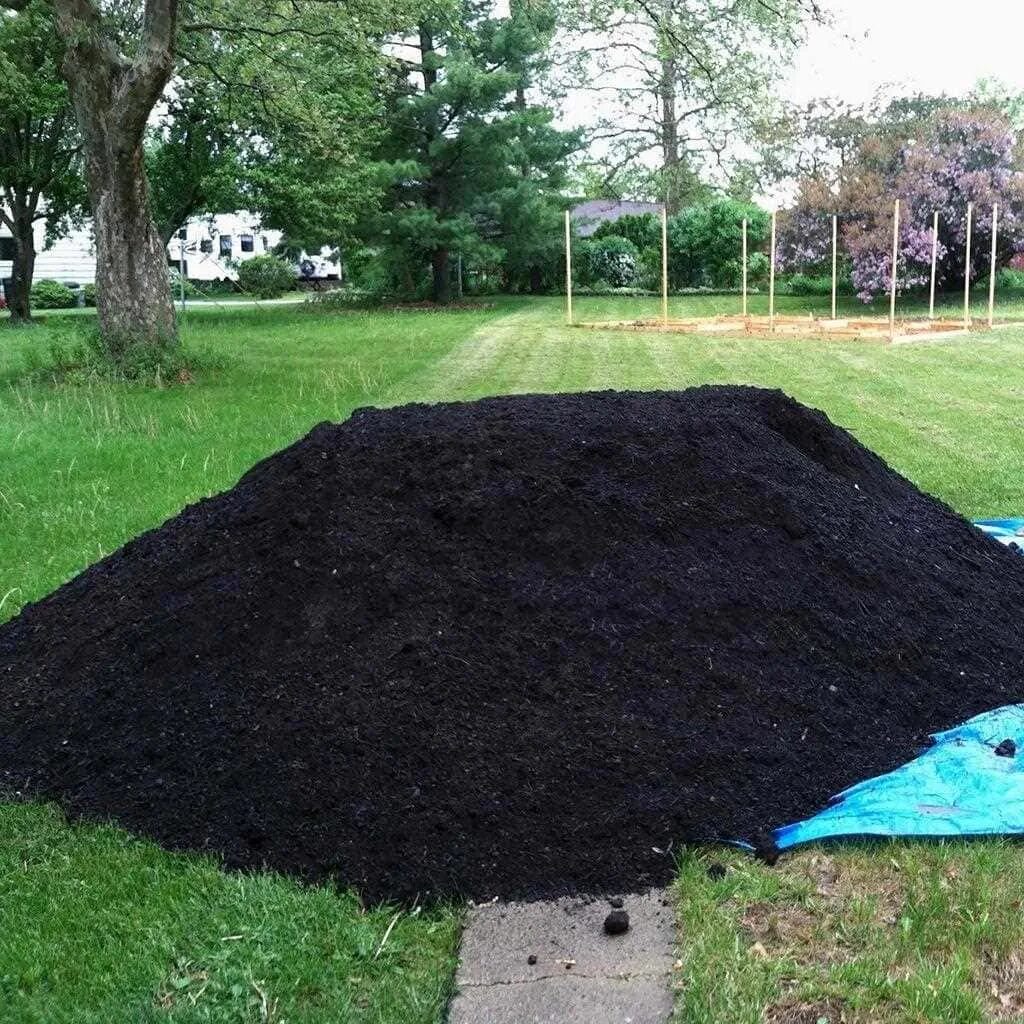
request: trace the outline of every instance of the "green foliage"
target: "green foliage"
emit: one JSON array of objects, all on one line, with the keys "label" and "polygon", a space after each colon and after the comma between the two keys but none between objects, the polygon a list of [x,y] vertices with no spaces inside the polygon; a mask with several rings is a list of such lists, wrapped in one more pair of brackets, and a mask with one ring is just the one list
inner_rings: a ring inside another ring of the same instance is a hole
[{"label": "green foliage", "polygon": [[269,0],[215,0],[202,6],[203,16],[217,24],[214,32],[185,32],[179,38],[175,86],[164,98],[160,117],[151,124],[145,152],[155,219],[165,240],[191,216],[201,212],[242,208],[258,213],[265,227],[283,231],[294,247],[312,250],[350,240],[357,217],[379,206],[380,188],[370,159],[385,130],[385,97],[397,66],[379,44],[382,39],[406,34],[427,3],[422,0],[360,0],[328,4],[307,0],[281,5]]},{"label": "green foliage", "polygon": [[668,230],[670,287],[674,289],[689,287],[735,288],[741,284],[742,264],[742,222],[745,217],[748,222],[748,252],[752,254],[767,241],[770,230],[770,216],[755,205],[727,198],[722,198],[703,205],[691,207],[668,219]]},{"label": "green foliage", "polygon": [[580,246],[580,257],[583,268],[583,283],[595,286],[600,282],[611,288],[627,288],[633,286],[637,281],[640,265],[640,253],[636,245],[627,238],[615,235],[606,236],[585,241]]},{"label": "green foliage", "polygon": [[767,253],[760,252],[748,253],[748,288],[762,288],[768,285],[770,274],[770,259]]},{"label": "green foliage", "polygon": [[[243,194],[244,173],[238,123],[231,117],[237,107],[230,100],[225,87],[190,64],[188,73],[169,97],[162,118],[151,127],[145,150],[147,176],[150,184],[150,201],[159,234],[165,243],[195,213],[210,211],[233,210],[245,205]],[[192,48],[202,43],[189,41]]]},{"label": "green foliage", "polygon": [[611,236],[626,238],[640,251],[650,248],[660,250],[661,238],[660,220],[652,213],[637,215],[624,215],[613,221],[602,221],[590,237],[596,240]]},{"label": "green foliage", "polygon": [[366,292],[356,288],[338,288],[325,291],[309,293],[302,307],[312,312],[351,312],[378,309],[382,303],[381,296]]},{"label": "green foliage", "polygon": [[76,292],[56,280],[43,279],[36,282],[31,288],[31,300],[34,307],[41,309],[53,309],[72,308],[76,303]]},{"label": "green foliage", "polygon": [[[831,275],[811,275],[800,273],[796,273],[784,277],[780,277],[776,284],[780,293],[796,296],[809,296],[830,297],[832,290],[832,280]],[[854,288],[848,275],[840,275],[837,281],[837,294],[847,296],[854,294]]]},{"label": "green foliage", "polygon": [[239,291],[239,287],[235,282],[229,279],[222,279],[209,281],[191,281],[197,296],[210,297],[236,295]]},{"label": "green foliage", "polygon": [[362,293],[373,296],[381,296],[387,293],[390,288],[392,279],[387,260],[387,251],[377,247],[367,246],[360,246],[346,253],[345,265],[349,280],[354,288]]},{"label": "green foliage", "polygon": [[[660,0],[656,3],[616,0],[594,3],[589,0],[562,0],[559,6],[564,33],[561,42],[563,72],[572,87],[587,89],[600,81],[599,127],[609,136],[597,173],[589,168],[581,183],[590,196],[623,195],[659,197],[674,211],[706,201],[708,187],[701,179],[725,166],[730,180],[749,167],[748,153],[758,154],[766,138],[772,138],[778,119],[778,84],[799,44],[807,24],[825,17],[819,4],[800,1],[723,3],[719,0]],[[740,197],[751,192],[749,180],[739,189]],[[658,167],[650,167],[652,153],[660,158]]]},{"label": "green foliage", "polygon": [[[30,240],[33,222],[44,221],[48,240],[59,235],[80,216],[86,200],[78,150],[78,134],[66,86],[60,72],[64,44],[54,30],[52,10],[47,0],[30,0],[16,15],[7,10],[0,14],[0,197],[0,223],[17,236]],[[14,277],[28,276],[28,268],[15,266]]]},{"label": "green foliage", "polygon": [[262,299],[270,299],[277,298],[295,287],[296,279],[292,268],[286,261],[269,254],[255,257],[241,262],[238,270],[240,287],[245,291],[255,295]]},{"label": "green foliage", "polygon": [[[1024,291],[1024,270],[1005,267],[998,270],[996,274],[996,284],[997,294],[1004,291],[1015,292],[1020,292]],[[988,281],[985,279],[985,286],[988,287]]]},{"label": "green foliage", "polygon": [[87,307],[95,307],[97,299],[97,288],[95,284],[91,282],[84,285],[82,290],[84,302]]},{"label": "green foliage", "polygon": [[[195,284],[186,277],[183,282],[180,270],[177,266],[168,266],[169,281],[172,297],[175,301],[180,299],[182,292],[182,285],[184,285],[184,294],[186,299],[197,297],[202,294]],[[88,297],[85,302],[88,306]]]},{"label": "green foliage", "polygon": [[554,128],[552,110],[527,101],[527,90],[543,70],[545,45],[554,24],[546,4],[513,3],[508,16],[494,16],[484,4],[461,3],[420,22],[417,61],[425,73],[399,81],[389,99],[389,128],[376,169],[386,193],[384,212],[364,219],[362,237],[381,251],[390,289],[404,295],[446,301],[451,297],[454,265],[460,256],[466,278],[489,282],[500,276],[507,288],[537,287],[552,279],[559,249],[560,191],[565,179],[565,159],[577,139]]},{"label": "green foliage", "polygon": [[223,362],[219,358],[207,359],[185,351],[177,344],[154,345],[150,343],[128,343],[112,355],[95,322],[62,323],[49,328],[46,348],[32,347],[25,352],[21,378],[24,382],[52,382],[78,386],[107,381],[142,384],[159,387],[188,383],[199,369],[215,369]]}]

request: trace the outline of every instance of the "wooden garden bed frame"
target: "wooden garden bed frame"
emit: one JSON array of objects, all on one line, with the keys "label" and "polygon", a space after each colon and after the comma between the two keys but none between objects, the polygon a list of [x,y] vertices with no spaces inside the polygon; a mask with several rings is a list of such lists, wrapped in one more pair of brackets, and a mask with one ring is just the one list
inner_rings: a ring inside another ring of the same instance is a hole
[{"label": "wooden garden bed frame", "polygon": [[935,317],[935,300],[939,217],[936,211],[933,217],[929,313],[927,317],[898,320],[896,315],[897,271],[899,251],[900,199],[894,201],[889,317],[839,317],[837,309],[838,253],[838,215],[832,216],[832,271],[831,314],[828,318],[777,314],[775,310],[777,211],[772,211],[769,280],[769,314],[757,316],[748,313],[748,220],[742,220],[742,271],[741,310],[740,314],[675,319],[669,316],[667,221],[666,207],[661,212],[662,313],[660,318],[640,318],[629,320],[576,322],[574,318],[572,288],[572,233],[570,211],[565,212],[566,295],[566,315],[568,324],[585,328],[713,334],[743,334],[770,337],[805,337],[842,340],[853,339],[894,343],[955,337],[979,330],[995,330],[1019,325],[995,321],[995,286],[999,207],[993,206],[988,312],[984,321],[971,316],[970,269],[973,215],[973,203],[968,203],[965,259],[964,308],[962,318]]}]

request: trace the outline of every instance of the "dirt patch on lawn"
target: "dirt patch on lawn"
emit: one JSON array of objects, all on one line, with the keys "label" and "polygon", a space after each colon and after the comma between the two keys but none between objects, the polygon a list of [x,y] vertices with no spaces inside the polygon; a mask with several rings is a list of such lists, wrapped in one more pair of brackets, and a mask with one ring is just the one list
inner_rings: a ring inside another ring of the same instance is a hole
[{"label": "dirt patch on lawn", "polygon": [[984,969],[982,981],[982,997],[987,1006],[992,1021],[1024,1021],[1024,951],[1013,951],[1007,957],[996,960],[991,958]]},{"label": "dirt patch on lawn", "polygon": [[831,999],[827,1000],[803,1002],[796,999],[785,998],[766,1007],[762,1019],[764,1024],[881,1024],[883,1017],[873,1017],[854,1010],[841,1000]]}]

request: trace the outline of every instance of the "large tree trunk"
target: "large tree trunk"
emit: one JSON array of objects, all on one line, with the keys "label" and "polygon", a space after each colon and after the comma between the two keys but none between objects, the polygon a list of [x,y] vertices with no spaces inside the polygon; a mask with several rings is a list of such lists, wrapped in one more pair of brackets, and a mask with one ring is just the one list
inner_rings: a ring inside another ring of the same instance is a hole
[{"label": "large tree trunk", "polygon": [[449,250],[443,246],[434,250],[432,254],[433,300],[440,304],[448,304],[452,300]]},{"label": "large tree trunk", "polygon": [[103,137],[86,140],[86,157],[90,198],[94,219],[97,265],[97,308],[101,332],[111,351],[116,354],[132,343],[167,344],[176,340],[176,318],[169,285],[167,252],[151,216],[141,142],[134,146],[108,134]]},{"label": "large tree trunk", "polygon": [[63,68],[81,133],[88,188],[96,238],[98,315],[101,331],[110,353],[116,357],[132,344],[159,346],[176,341],[177,331],[168,278],[166,253],[151,215],[142,146],[148,118],[173,71],[178,0],[145,0],[139,41],[135,57],[127,60],[109,35],[95,0],[54,0],[57,28],[67,44]]},{"label": "large tree trunk", "polygon": [[26,323],[31,319],[31,289],[33,281],[35,258],[33,219],[25,210],[15,210],[13,218],[13,235],[15,250],[13,263],[11,284],[7,298],[11,322],[15,324]]}]

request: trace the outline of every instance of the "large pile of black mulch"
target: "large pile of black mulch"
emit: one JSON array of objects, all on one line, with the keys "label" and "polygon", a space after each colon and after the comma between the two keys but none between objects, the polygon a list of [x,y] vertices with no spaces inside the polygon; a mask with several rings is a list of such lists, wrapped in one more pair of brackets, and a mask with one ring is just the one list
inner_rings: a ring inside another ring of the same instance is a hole
[{"label": "large pile of black mulch", "polygon": [[818,810],[838,789],[911,759],[932,731],[1024,696],[1024,562],[903,479],[829,420],[774,391],[707,386],[680,393],[532,396],[356,413],[345,425],[320,425],[297,444],[257,465],[231,491],[195,506],[96,565],[0,630],[0,782],[8,791],[61,799],[72,815],[112,819],[171,847],[216,851],[232,866],[275,868],[358,886],[369,899],[462,892],[477,897],[627,890],[667,879],[681,843],[753,835]]}]

